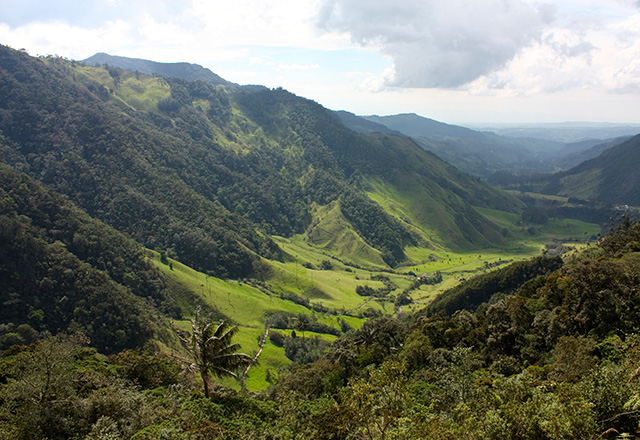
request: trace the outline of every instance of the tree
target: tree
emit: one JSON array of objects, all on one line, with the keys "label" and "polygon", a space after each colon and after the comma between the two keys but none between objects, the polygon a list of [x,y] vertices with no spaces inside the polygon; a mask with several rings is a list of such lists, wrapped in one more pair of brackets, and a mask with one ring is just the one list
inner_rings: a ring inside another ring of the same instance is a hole
[{"label": "tree", "polygon": [[[0,435],[8,435],[2,438],[26,439],[39,438],[67,438],[74,429],[77,422],[71,402],[75,392],[73,385],[80,377],[73,365],[74,356],[81,346],[78,340],[63,335],[45,339],[23,349],[8,362],[3,363],[4,374],[9,377],[8,383],[0,388]],[[4,420],[8,421],[9,431],[2,430]]]},{"label": "tree", "polygon": [[189,337],[178,335],[192,356],[194,362],[189,363],[192,369],[199,371],[203,382],[205,396],[209,398],[209,392],[214,385],[210,377],[210,373],[218,377],[228,376],[238,378],[236,371],[240,371],[243,367],[252,362],[252,358],[246,354],[237,352],[240,348],[240,344],[232,343],[232,338],[238,330],[238,326],[232,326],[222,320],[218,325],[202,315],[199,307],[191,323],[192,331]]},{"label": "tree", "polygon": [[365,438],[371,440],[384,440],[398,423],[410,402],[406,365],[402,362],[391,359],[385,362],[377,369],[372,370],[369,378],[359,378],[351,380],[341,403],[341,409],[348,415],[348,419],[355,424],[358,438]]}]

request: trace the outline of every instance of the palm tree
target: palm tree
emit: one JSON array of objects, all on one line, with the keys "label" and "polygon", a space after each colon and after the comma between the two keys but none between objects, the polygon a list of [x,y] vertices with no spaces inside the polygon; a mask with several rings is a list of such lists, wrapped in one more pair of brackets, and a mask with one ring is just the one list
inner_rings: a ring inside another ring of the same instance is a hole
[{"label": "palm tree", "polygon": [[210,377],[210,373],[218,377],[238,377],[236,372],[248,364],[252,362],[252,358],[246,354],[237,352],[240,348],[240,344],[232,343],[232,338],[238,330],[238,326],[233,326],[223,321],[217,324],[202,316],[200,308],[196,310],[195,318],[191,320],[192,333],[189,337],[178,335],[189,351],[194,361],[190,364],[192,368],[199,371],[204,384],[204,395],[209,398],[209,393],[214,385]]}]

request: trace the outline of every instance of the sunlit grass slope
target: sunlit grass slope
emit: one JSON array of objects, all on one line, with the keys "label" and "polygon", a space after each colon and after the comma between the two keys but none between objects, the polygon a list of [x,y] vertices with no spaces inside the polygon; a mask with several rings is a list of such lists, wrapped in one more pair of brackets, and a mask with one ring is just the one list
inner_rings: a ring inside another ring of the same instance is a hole
[{"label": "sunlit grass slope", "polygon": [[[269,294],[257,288],[241,282],[223,280],[198,272],[179,262],[170,259],[168,264],[163,264],[157,253],[151,252],[152,260],[158,268],[170,278],[197,295],[201,302],[215,309],[240,327],[235,341],[240,343],[243,351],[249,354],[255,353],[258,349],[260,336],[264,331],[267,318],[271,313],[282,311],[298,314],[314,315],[318,321],[339,329],[339,320],[343,320],[354,328],[358,328],[364,320],[356,317],[316,313],[303,306],[281,298],[274,293]],[[260,390],[268,386],[267,371],[272,378],[277,376],[278,370],[291,364],[290,360],[286,358],[283,348],[278,347],[267,341],[259,360],[260,364],[252,368],[247,379],[248,390]],[[306,331],[304,337],[319,337],[328,341],[334,340],[337,336]],[[186,319],[192,317],[196,305],[186,306],[183,312]],[[188,319],[176,321],[175,325],[183,330],[189,330]],[[366,302],[361,300],[352,302],[355,308]],[[226,385],[237,387],[235,381],[224,381]],[[352,295],[359,298],[353,284]],[[290,334],[290,330],[276,330],[284,334]],[[333,283],[320,281],[320,286]],[[339,302],[327,301],[327,303],[337,305]],[[295,278],[288,280],[295,286]],[[335,274],[331,271],[322,271],[328,274]],[[331,279],[320,275],[320,279]],[[301,272],[300,280],[304,277]],[[339,284],[336,280],[333,284]]]},{"label": "sunlit grass slope", "polygon": [[[157,254],[154,261],[165,274],[198,296],[202,302],[214,308],[238,324],[240,329],[237,339],[244,351],[250,354],[256,351],[269,313],[279,311],[312,315],[319,321],[338,329],[342,320],[356,329],[365,321],[361,314],[369,309],[388,315],[419,310],[429,304],[437,295],[454,286],[464,279],[504,266],[513,261],[539,255],[546,244],[556,240],[578,248],[586,238],[599,232],[598,226],[573,220],[551,220],[543,225],[533,225],[536,236],[518,224],[521,217],[517,214],[477,207],[477,212],[505,230],[508,245],[479,250],[454,252],[439,246],[429,247],[416,246],[407,248],[406,253],[412,264],[400,267],[393,271],[374,266],[372,260],[359,260],[363,265],[355,264],[353,256],[348,262],[349,253],[341,252],[340,241],[335,241],[336,246],[325,246],[327,241],[309,239],[309,234],[300,234],[288,238],[272,236],[287,256],[283,262],[262,260],[271,267],[270,274],[259,288],[242,281],[225,281],[196,271],[172,259],[170,266],[161,263]],[[249,390],[263,390],[278,374],[279,370],[291,364],[283,349],[267,342],[258,366],[251,369],[247,382]],[[410,292],[412,303],[396,309],[393,303],[396,296],[413,283],[413,277],[408,273],[419,274],[442,272],[443,282],[436,285],[423,285]],[[372,276],[385,276],[397,287],[385,298],[362,297],[356,293],[357,286],[367,285],[375,289],[385,286],[381,280],[371,280]],[[317,209],[317,224],[331,225],[340,214],[335,205]],[[309,301],[310,308],[284,299],[280,296],[287,291]],[[313,311],[314,304],[327,308],[326,312]],[[331,264],[331,270],[321,270],[322,262]],[[192,303],[187,308],[185,318],[195,309]],[[335,336],[323,334],[317,336],[331,341]],[[234,381],[225,381],[225,385],[238,387]],[[177,324],[188,329],[187,320]],[[316,335],[307,331],[307,338]],[[276,330],[286,334],[291,331]]]},{"label": "sunlit grass slope", "polygon": [[94,67],[78,64],[75,68],[75,76],[79,81],[88,80],[95,81],[101,84],[105,87],[104,93],[107,94],[110,100],[117,103],[123,103],[135,110],[142,111],[156,111],[158,108],[158,102],[169,97],[171,93],[170,87],[162,78],[139,74],[135,72],[117,69],[117,75],[112,76],[109,71],[101,67]]},{"label": "sunlit grass slope", "polygon": [[504,245],[506,241],[499,233],[499,229],[488,219],[480,215],[467,203],[453,192],[446,191],[432,180],[411,172],[394,172],[384,179],[377,177],[369,177],[365,179],[363,186],[369,197],[385,208],[389,214],[393,215],[402,221],[423,238],[423,245],[428,246],[460,250]]},{"label": "sunlit grass slope", "polygon": [[339,203],[334,201],[328,205],[315,209],[313,222],[306,232],[306,240],[330,254],[349,261],[359,265],[385,267],[386,265],[381,257],[381,252],[368,245],[357,233],[345,218],[340,209]]}]

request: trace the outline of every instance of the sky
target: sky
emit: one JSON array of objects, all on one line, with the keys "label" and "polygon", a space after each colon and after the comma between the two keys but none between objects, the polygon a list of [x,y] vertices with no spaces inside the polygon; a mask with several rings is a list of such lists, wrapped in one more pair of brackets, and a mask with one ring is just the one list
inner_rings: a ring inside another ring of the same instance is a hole
[{"label": "sky", "polygon": [[574,121],[640,123],[640,0],[175,0],[0,0],[0,44],[27,51],[31,56],[56,55],[80,61],[98,52],[163,62],[187,62],[199,64],[234,83],[281,87],[333,110],[346,110],[360,115],[414,113],[444,122],[464,125],[490,123],[540,123]]}]

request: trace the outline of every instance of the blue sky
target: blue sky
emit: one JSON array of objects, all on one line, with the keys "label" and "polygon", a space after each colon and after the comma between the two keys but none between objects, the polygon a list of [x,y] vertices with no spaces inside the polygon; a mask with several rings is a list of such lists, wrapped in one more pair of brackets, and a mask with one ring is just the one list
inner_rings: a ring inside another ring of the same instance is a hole
[{"label": "blue sky", "polygon": [[230,81],[284,88],[336,110],[347,110],[359,114],[392,114],[409,112],[451,123],[599,121],[640,123],[640,2],[636,0],[559,0],[551,2],[527,0],[63,0],[1,0],[0,5],[0,43],[27,50],[32,55],[58,55],[73,59],[84,59],[98,52],[169,62],[183,61],[201,64]]}]

